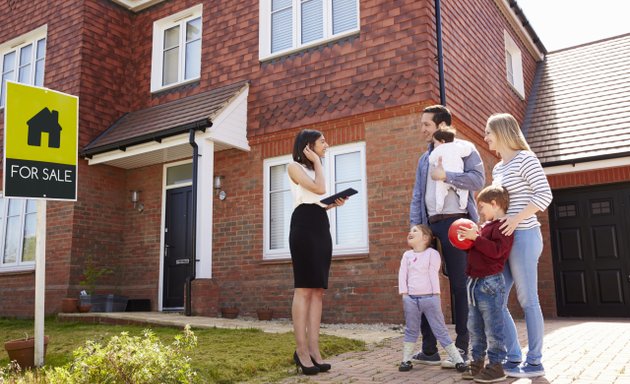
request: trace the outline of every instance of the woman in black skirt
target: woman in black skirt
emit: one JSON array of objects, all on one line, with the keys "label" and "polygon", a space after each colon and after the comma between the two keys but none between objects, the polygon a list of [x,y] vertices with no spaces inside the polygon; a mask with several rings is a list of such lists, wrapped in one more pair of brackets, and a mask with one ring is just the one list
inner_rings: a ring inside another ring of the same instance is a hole
[{"label": "woman in black skirt", "polygon": [[326,206],[319,201],[326,195],[325,178],[321,161],[328,147],[324,137],[321,132],[313,130],[303,130],[296,137],[293,150],[293,163],[289,164],[288,171],[294,203],[294,209],[291,219],[289,240],[294,276],[294,294],[292,306],[292,315],[296,344],[296,350],[293,357],[297,367],[305,374],[313,374],[330,370],[330,364],[323,363],[319,349],[319,332],[321,319],[323,291],[328,288],[328,278],[332,255],[332,243],[326,210],[343,205],[346,199],[337,199],[335,203]]}]

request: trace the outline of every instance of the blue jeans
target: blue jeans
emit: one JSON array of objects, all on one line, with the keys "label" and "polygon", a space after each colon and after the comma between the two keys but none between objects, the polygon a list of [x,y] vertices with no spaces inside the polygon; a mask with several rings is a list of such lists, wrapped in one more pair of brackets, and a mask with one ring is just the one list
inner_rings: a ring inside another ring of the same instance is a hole
[{"label": "blue jeans", "polygon": [[504,323],[502,313],[503,302],[505,294],[505,284],[503,275],[500,273],[480,278],[468,278],[469,307],[468,324],[471,339],[472,349],[471,351],[473,360],[477,361],[485,359],[486,349],[490,363],[502,363],[506,355],[506,350],[504,340]]},{"label": "blue jeans", "polygon": [[443,347],[453,342],[448,333],[448,330],[445,324],[444,317],[442,312],[440,295],[432,295],[414,296],[408,295],[403,297],[403,306],[405,317],[405,321],[404,342],[416,342],[420,333],[421,316],[426,318],[435,336]]},{"label": "blue jeans", "polygon": [[518,301],[523,310],[526,323],[528,339],[528,349],[526,361],[530,364],[541,364],[544,332],[544,321],[538,297],[537,267],[539,258],[542,252],[543,244],[540,227],[514,231],[514,243],[503,273],[505,279],[506,289],[503,305],[503,311],[505,327],[505,340],[507,351],[507,360],[517,362],[522,361],[522,354],[514,321],[507,307],[510,290],[515,285]]},{"label": "blue jeans", "polygon": [[[448,239],[448,230],[450,226],[457,218],[449,218],[429,225],[434,235],[439,238],[442,248],[442,256],[447,269],[450,287],[453,299],[451,303],[454,310],[454,319],[456,335],[455,345],[467,354],[469,345],[469,334],[467,326],[468,314],[468,306],[466,296],[466,278],[465,271],[467,264],[467,253],[454,247]],[[423,338],[422,345],[422,351],[428,355],[432,355],[438,352],[437,347],[437,341],[428,322],[424,318],[421,325],[421,330]]]}]

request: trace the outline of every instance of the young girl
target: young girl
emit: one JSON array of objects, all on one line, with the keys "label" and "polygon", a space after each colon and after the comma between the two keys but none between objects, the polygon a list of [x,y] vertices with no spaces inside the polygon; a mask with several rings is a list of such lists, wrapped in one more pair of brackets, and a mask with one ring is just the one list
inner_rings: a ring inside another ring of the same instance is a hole
[{"label": "young girl", "polygon": [[408,245],[412,248],[403,254],[399,271],[399,292],[403,297],[403,305],[406,322],[403,346],[403,359],[399,367],[399,371],[410,371],[413,367],[411,360],[417,339],[419,335],[421,318],[424,313],[436,338],[444,348],[454,363],[457,370],[461,372],[466,371],[466,366],[459,352],[448,333],[441,308],[439,278],[439,272],[441,261],[439,253],[430,246],[433,235],[428,226],[422,225],[416,225],[411,228],[407,238]]}]

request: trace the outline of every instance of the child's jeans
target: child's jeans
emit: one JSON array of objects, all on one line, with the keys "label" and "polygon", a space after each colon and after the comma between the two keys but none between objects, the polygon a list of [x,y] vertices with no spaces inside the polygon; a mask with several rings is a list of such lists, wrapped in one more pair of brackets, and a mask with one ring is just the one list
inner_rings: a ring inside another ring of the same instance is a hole
[{"label": "child's jeans", "polygon": [[467,280],[467,290],[469,307],[468,322],[468,327],[471,337],[472,350],[471,350],[473,361],[481,360],[485,358],[486,350],[490,363],[502,363],[506,356],[506,349],[504,341],[504,324],[502,312],[502,306],[505,289],[505,282],[502,272],[494,275],[478,278],[473,278],[469,277]]},{"label": "child's jeans", "polygon": [[404,342],[416,342],[419,336],[422,313],[424,314],[436,338],[443,347],[453,342],[448,333],[445,323],[441,307],[440,295],[435,294],[433,295],[420,295],[422,296],[409,295],[403,296],[403,303],[406,326],[405,324]]}]

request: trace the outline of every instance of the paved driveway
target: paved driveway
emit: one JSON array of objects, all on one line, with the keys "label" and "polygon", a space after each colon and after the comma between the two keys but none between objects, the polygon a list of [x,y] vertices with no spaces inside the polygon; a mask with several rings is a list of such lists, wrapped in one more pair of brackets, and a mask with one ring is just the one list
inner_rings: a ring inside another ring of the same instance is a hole
[{"label": "paved driveway", "polygon": [[[573,383],[630,384],[630,320],[575,320],[547,320],[546,324],[543,355],[543,362],[547,373],[545,377],[533,379],[510,379],[503,383],[551,383],[558,384]],[[383,383],[393,384],[404,383],[471,383],[471,381],[461,380],[460,375],[453,370],[417,365],[409,372],[398,372],[397,368],[401,357],[402,336],[374,344],[370,344],[367,351],[343,354],[327,360],[333,365],[333,370],[311,377],[297,375],[282,382],[286,384],[299,383]],[[522,345],[526,345],[525,322],[517,322]],[[440,351],[443,357],[445,352]]]}]

